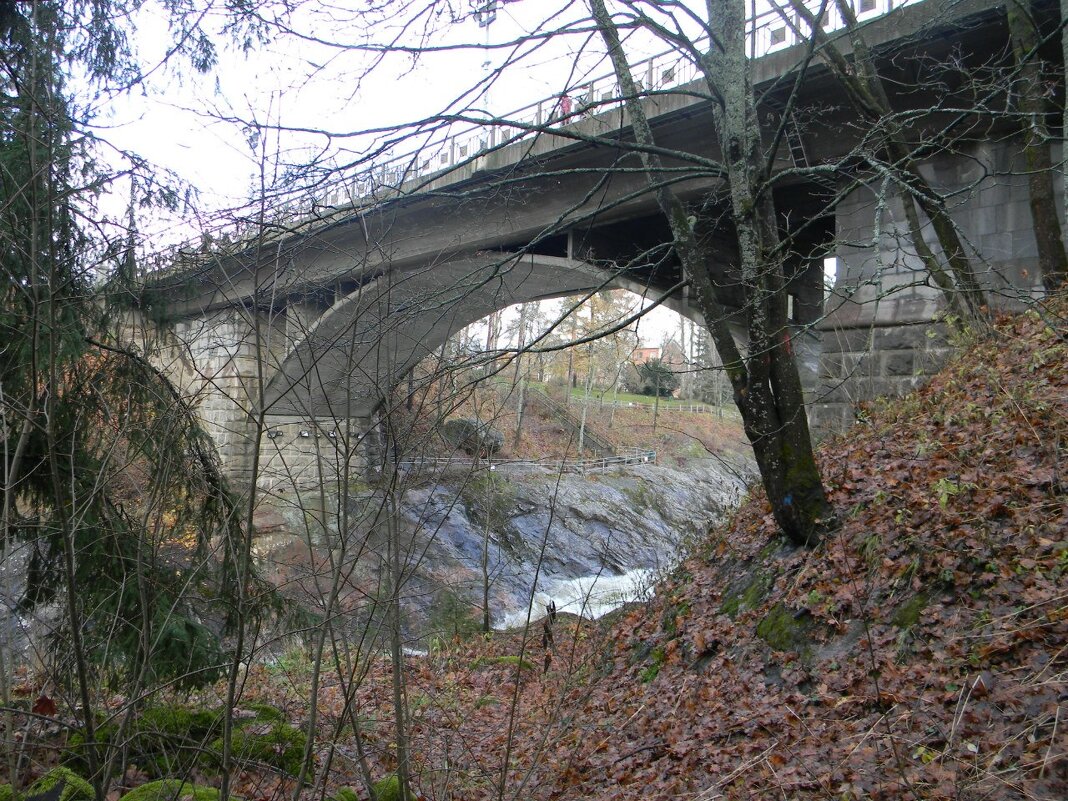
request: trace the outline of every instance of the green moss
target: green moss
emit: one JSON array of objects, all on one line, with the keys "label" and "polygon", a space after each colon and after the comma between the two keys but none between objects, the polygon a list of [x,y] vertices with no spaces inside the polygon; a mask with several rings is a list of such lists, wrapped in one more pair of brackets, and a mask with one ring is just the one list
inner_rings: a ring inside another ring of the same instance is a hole
[{"label": "green moss", "polygon": [[749,583],[739,592],[729,594],[721,606],[720,612],[729,616],[733,621],[741,612],[757,608],[764,599],[772,583],[771,577],[762,571],[757,570],[753,575]]},{"label": "green moss", "polygon": [[0,784],[0,801],[11,801],[14,795],[11,784]]},{"label": "green moss", "polygon": [[757,635],[767,643],[775,651],[800,651],[804,649],[811,626],[811,622],[807,612],[797,617],[781,603],[776,603],[757,626]]},{"label": "green moss", "polygon": [[472,669],[477,669],[486,665],[496,665],[519,666],[521,669],[534,670],[536,666],[532,663],[515,655],[505,655],[507,656],[485,657],[481,657],[475,660],[471,665]]},{"label": "green moss", "polygon": [[196,710],[176,705],[162,705],[147,708],[142,711],[134,725],[135,732],[148,735],[162,735],[180,737],[184,739],[201,739],[222,727],[220,713],[204,710]]},{"label": "green moss", "polygon": [[663,649],[658,647],[653,649],[650,653],[651,663],[644,668],[639,675],[640,680],[644,683],[652,682],[658,675],[660,670],[666,659],[666,655]]},{"label": "green moss", "polygon": [[[394,773],[387,776],[375,782],[372,786],[373,797],[374,801],[401,801],[401,795],[400,780],[398,775]],[[413,799],[416,797],[409,790],[408,798]]]},{"label": "green moss", "polygon": [[783,541],[778,538],[774,538],[759,551],[757,559],[762,562],[770,557],[783,545]]},{"label": "green moss", "polygon": [[903,629],[907,629],[913,626],[918,622],[920,615],[925,608],[929,600],[925,593],[920,593],[915,596],[904,603],[897,609],[892,619],[892,623],[897,627]]},{"label": "green moss", "polygon": [[[219,735],[222,727],[221,712],[191,708],[173,704],[159,704],[144,708],[133,720],[126,734],[130,760],[154,776],[163,777],[185,772],[204,763],[203,745]],[[83,732],[74,732],[68,739],[63,762],[76,770],[86,770],[86,739]],[[102,718],[96,733],[97,744],[113,745],[117,740],[119,725],[115,722],[104,723]]]},{"label": "green moss", "polygon": [[[257,762],[265,764],[290,774],[297,774],[300,770],[306,745],[306,737],[303,731],[286,723],[276,723],[263,733],[255,728],[234,730],[232,734],[232,750],[235,760],[242,762]],[[212,743],[211,749],[217,760],[222,758],[223,746],[222,738]]]},{"label": "green moss", "polygon": [[677,601],[667,606],[662,616],[661,623],[662,630],[666,633],[669,638],[675,637],[678,632],[678,617],[685,617],[692,607],[690,601]]},{"label": "green moss", "polygon": [[252,703],[243,706],[247,709],[256,713],[256,720],[270,722],[286,722],[286,715],[278,708],[266,703]]},{"label": "green moss", "polygon": [[[75,731],[69,735],[65,752],[61,760],[66,766],[75,770],[88,771],[87,748],[87,740],[84,731]],[[106,746],[113,743],[118,733],[118,725],[114,723],[103,723],[102,718],[94,731],[95,741],[99,746]]]},{"label": "green moss", "polygon": [[60,782],[64,784],[60,797],[60,801],[94,801],[95,795],[90,783],[68,768],[64,767],[58,767],[53,769],[39,779],[28,788],[26,795],[39,795],[49,792]]},{"label": "green moss", "polygon": [[167,779],[147,783],[121,797],[123,801],[185,801],[190,798],[194,801],[218,801],[220,793],[217,789],[206,786],[193,784],[174,779]]},{"label": "green moss", "polygon": [[328,797],[328,801],[358,801],[359,797],[356,791],[348,787],[341,787],[334,794]]},{"label": "green moss", "polygon": [[151,775],[163,778],[185,772],[212,760],[204,753],[203,745],[219,735],[222,729],[222,717],[221,712],[165,704],[145,708],[133,723],[129,740],[131,758]]}]

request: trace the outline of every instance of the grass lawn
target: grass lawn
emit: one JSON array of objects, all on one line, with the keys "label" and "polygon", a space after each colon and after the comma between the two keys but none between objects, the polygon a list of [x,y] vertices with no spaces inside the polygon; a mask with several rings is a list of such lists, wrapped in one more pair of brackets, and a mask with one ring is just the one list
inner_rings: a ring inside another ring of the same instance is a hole
[{"label": "grass lawn", "polygon": [[[624,392],[613,392],[609,390],[603,393],[604,401],[608,403],[615,401],[622,403],[631,403],[647,405],[655,404],[655,397]],[[694,405],[710,405],[695,401],[661,397],[660,402],[660,408],[673,408],[682,406],[686,407]],[[584,394],[583,389],[577,387],[571,389],[571,395],[574,400],[582,401]],[[601,401],[602,392],[594,389],[590,394],[591,405]],[[547,391],[545,385],[536,385],[544,391]],[[735,411],[732,405],[728,411]]]}]

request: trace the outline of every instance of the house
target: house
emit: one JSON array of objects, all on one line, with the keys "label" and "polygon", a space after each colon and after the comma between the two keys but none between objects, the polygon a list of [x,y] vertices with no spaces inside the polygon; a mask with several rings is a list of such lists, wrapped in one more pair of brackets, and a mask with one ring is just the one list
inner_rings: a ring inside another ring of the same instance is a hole
[{"label": "house", "polygon": [[632,364],[637,365],[646,363],[652,359],[660,359],[660,347],[637,347],[631,352],[630,359]]}]

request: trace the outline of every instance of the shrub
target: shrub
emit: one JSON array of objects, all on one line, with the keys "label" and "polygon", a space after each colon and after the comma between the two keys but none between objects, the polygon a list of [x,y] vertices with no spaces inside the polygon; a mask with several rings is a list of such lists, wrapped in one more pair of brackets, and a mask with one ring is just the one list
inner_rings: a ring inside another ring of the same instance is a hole
[{"label": "shrub", "polygon": [[654,358],[647,361],[638,367],[638,371],[640,383],[637,389],[639,394],[654,396],[658,394],[662,397],[670,397],[679,387],[679,379],[669,366]]},{"label": "shrub", "polygon": [[433,634],[445,641],[456,639],[465,639],[480,631],[481,627],[480,615],[475,607],[458,593],[448,588],[442,588],[436,595],[429,614],[428,628]]}]

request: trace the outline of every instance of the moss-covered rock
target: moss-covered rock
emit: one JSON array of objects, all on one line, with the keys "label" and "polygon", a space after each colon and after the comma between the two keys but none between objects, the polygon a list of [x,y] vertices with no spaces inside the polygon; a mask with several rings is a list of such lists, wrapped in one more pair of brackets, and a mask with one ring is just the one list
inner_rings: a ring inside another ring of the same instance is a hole
[{"label": "moss-covered rock", "polygon": [[194,784],[175,779],[165,779],[148,783],[122,796],[122,801],[218,801],[220,795],[218,789],[207,786]]},{"label": "moss-covered rock", "polygon": [[[79,730],[71,733],[67,738],[66,749],[61,758],[62,763],[76,772],[81,771],[88,772],[88,739],[83,731]],[[110,745],[115,741],[119,726],[115,723],[105,723],[103,717],[98,717],[97,726],[94,732],[94,739],[98,747]]]},{"label": "moss-covered rock", "polygon": [[[375,782],[372,786],[373,797],[374,801],[402,801],[399,776],[395,773],[387,776]],[[414,799],[415,797],[409,790],[408,799]]]},{"label": "moss-covered rock", "polygon": [[524,670],[535,670],[536,666],[528,660],[522,659],[516,655],[501,655],[503,656],[481,657],[477,658],[471,665],[471,669],[477,669],[486,666],[499,666],[518,667]]},{"label": "moss-covered rock", "polygon": [[795,615],[781,603],[776,603],[757,625],[757,635],[775,651],[805,651],[812,624],[811,618],[806,609]]},{"label": "moss-covered rock", "polygon": [[[234,730],[232,734],[232,752],[237,762],[256,762],[268,765],[290,774],[297,774],[300,770],[306,745],[306,737],[303,731],[289,724],[277,722],[269,726],[265,723]],[[223,745],[221,738],[212,743],[211,749],[217,760],[221,760]]]},{"label": "moss-covered rock", "polygon": [[773,582],[770,576],[762,571],[758,570],[751,576],[748,582],[736,591],[728,593],[721,606],[720,612],[727,615],[733,620],[743,611],[757,608],[765,598]]},{"label": "moss-covered rock", "polygon": [[133,721],[128,742],[131,758],[151,775],[163,778],[184,773],[205,763],[204,746],[220,735],[222,728],[222,715],[220,711],[191,708],[175,704],[160,704],[146,708]]},{"label": "moss-covered rock", "polygon": [[358,801],[359,797],[356,791],[348,787],[341,787],[333,795],[329,796],[329,801]]},{"label": "moss-covered rock", "polygon": [[[153,776],[162,778],[186,772],[204,762],[204,746],[220,735],[222,728],[222,715],[221,711],[192,708],[176,704],[157,704],[143,709],[132,720],[124,736],[130,759]],[[87,742],[83,732],[75,732],[68,739],[64,763],[76,770],[86,770]],[[95,733],[97,744],[116,744],[120,725],[115,721],[105,722],[102,718]]]},{"label": "moss-covered rock", "polygon": [[95,795],[91,784],[72,770],[66,767],[58,767],[53,769],[32,784],[26,791],[26,795],[42,795],[54,790],[57,784],[63,783],[63,788],[59,797],[59,801],[94,801]]},{"label": "moss-covered rock", "polygon": [[13,797],[13,792],[11,784],[0,784],[0,801],[10,801]]},{"label": "moss-covered rock", "polygon": [[929,599],[926,594],[920,593],[905,602],[896,610],[892,619],[892,624],[901,629],[908,629],[915,625],[918,621],[921,614],[926,607]]},{"label": "moss-covered rock", "polygon": [[266,703],[257,702],[244,705],[245,708],[255,713],[255,719],[260,721],[273,722],[286,722],[286,717],[283,711],[276,707]]},{"label": "moss-covered rock", "polygon": [[207,710],[193,709],[177,705],[161,705],[144,709],[134,724],[135,731],[140,733],[178,736],[187,739],[201,739],[212,733],[217,733],[221,728],[221,713]]}]

